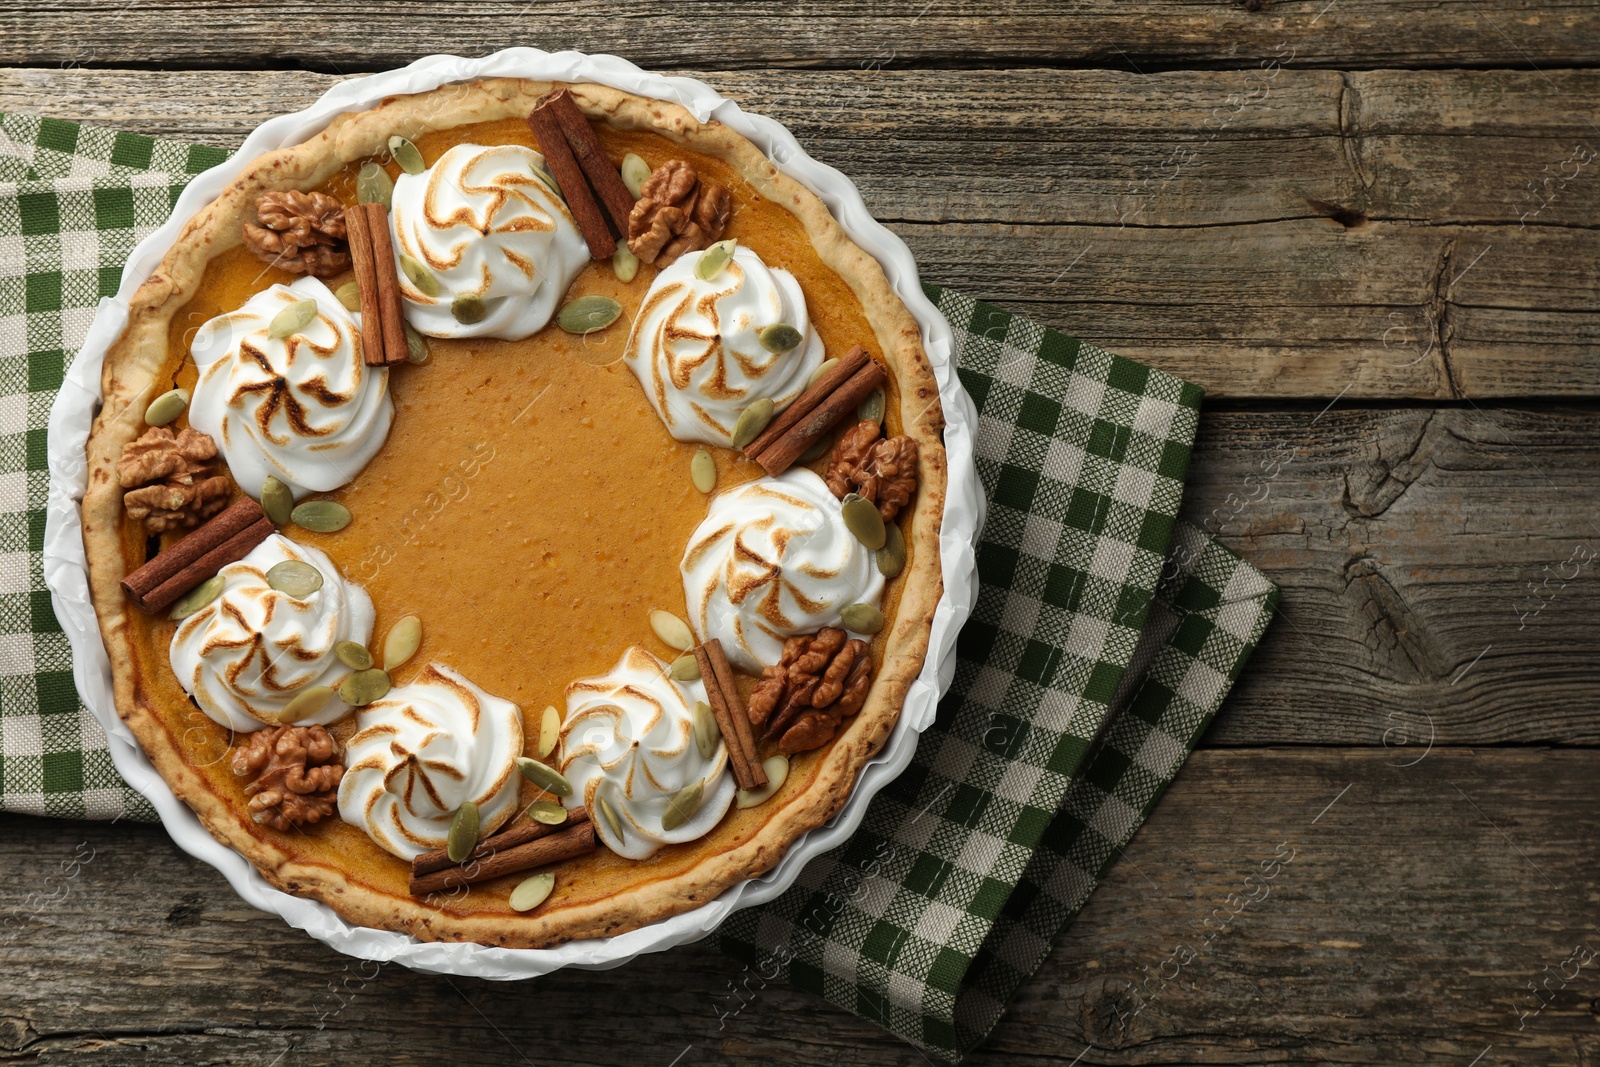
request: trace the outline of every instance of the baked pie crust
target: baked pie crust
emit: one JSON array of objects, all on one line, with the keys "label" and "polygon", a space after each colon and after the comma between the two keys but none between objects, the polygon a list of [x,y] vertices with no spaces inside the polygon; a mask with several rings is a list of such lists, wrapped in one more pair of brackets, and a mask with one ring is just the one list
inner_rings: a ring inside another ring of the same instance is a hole
[{"label": "baked pie crust", "polygon": [[[229,732],[200,715],[178,686],[166,656],[173,623],[132,608],[118,582],[146,558],[145,532],[126,516],[115,470],[123,446],[146,430],[142,416],[151,399],[170,388],[188,358],[183,340],[215,264],[239,255],[242,226],[254,220],[255,198],[269,191],[327,189],[350,200],[349,178],[360,161],[383,154],[388,137],[399,129],[426,148],[429,135],[448,138],[467,127],[512,136],[551,83],[495,78],[387,100],[371,110],[341,116],[304,144],[261,156],[183,228],[174,246],[132,299],[129,323],[104,362],[103,405],[88,443],[90,474],[82,511],[92,593],[113,667],[117,708],[162,776],[216,838],[246,856],[275,887],[324,902],[349,922],[434,939],[528,948],[620,933],[699,906],[740,881],[769,871],[797,838],[839,812],[865,763],[885,742],[927,654],[931,621],[942,591],[938,540],[946,483],[941,404],[916,323],[873,258],[851,242],[816,195],[782,173],[749,141],[717,122],[702,123],[674,104],[585,83],[569,89],[610,149],[614,138],[661,139],[656,156],[683,155],[720,169],[751,221],[750,246],[795,273],[816,303],[815,286],[827,291],[814,317],[839,319],[828,347],[836,355],[850,323],[865,323],[871,336],[850,336],[876,354],[890,372],[890,428],[913,438],[920,448],[919,487],[903,521],[910,560],[884,607],[888,623],[872,644],[879,671],[866,703],[826,748],[797,757],[783,790],[761,807],[733,811],[701,841],[668,847],[649,861],[626,861],[604,850],[556,867],[558,890],[527,915],[510,911],[506,896],[519,877],[484,883],[444,904],[413,899],[406,890],[406,864],[375,847],[362,831],[337,821],[281,832],[251,821],[239,782],[228,773]],[[438,385],[454,376],[462,421],[473,422],[472,397],[486,394],[467,368],[496,346],[537,346],[552,326],[524,342],[479,341],[399,373],[434,376],[433,393],[398,399],[391,445],[401,427],[437,408]],[[478,538],[472,549],[509,570],[523,563],[516,540],[489,531],[466,505],[432,520],[422,544]],[[535,600],[524,619],[483,619],[492,628],[538,627],[540,613],[559,613],[561,626],[628,612],[641,644],[649,640],[632,588],[623,609],[593,598],[576,607]],[[534,452],[569,449],[565,407],[552,420],[551,437],[500,445],[512,467]],[[339,540],[294,530],[291,537],[318,544],[355,580],[364,580]],[[471,648],[460,640],[438,652],[440,660],[485,684]],[[538,710],[560,696],[546,688],[514,696],[537,735]],[[683,447],[669,438],[640,396],[638,406],[664,451]],[[668,498],[687,482],[687,464],[673,458]],[[623,650],[608,646],[583,653],[602,668]],[[374,580],[389,583],[408,557],[401,551]],[[798,235],[810,244],[810,264],[792,261]],[[371,590],[382,613],[386,587]],[[499,407],[479,413],[486,421],[503,416]],[[268,281],[245,279],[255,292]],[[568,293],[585,288],[585,273]]]}]

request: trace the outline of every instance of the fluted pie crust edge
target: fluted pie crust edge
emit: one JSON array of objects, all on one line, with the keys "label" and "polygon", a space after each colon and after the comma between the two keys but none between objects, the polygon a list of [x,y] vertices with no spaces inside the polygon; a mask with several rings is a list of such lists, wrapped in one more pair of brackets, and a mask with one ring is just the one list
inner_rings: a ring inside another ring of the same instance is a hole
[{"label": "fluted pie crust edge", "polygon": [[254,219],[254,199],[265,191],[318,188],[349,162],[379,154],[395,128],[433,130],[526,115],[553,83],[510,79],[489,79],[386,100],[372,110],[340,116],[306,143],[259,157],[186,225],[172,248],[132,299],[128,327],[108,352],[102,380],[103,404],[88,442],[89,482],[82,509],[91,591],[113,669],[116,707],[163,778],[216,838],[245,856],[276,888],[324,902],[350,923],[411,934],[423,940],[470,941],[509,947],[545,947],[580,938],[616,935],[700,906],[736,883],[772,869],[796,839],[834,816],[845,803],[863,766],[885,743],[927,654],[932,617],[942,592],[938,536],[945,502],[946,466],[937,383],[922,347],[919,326],[893,291],[878,262],[848,239],[822,202],[801,184],[781,173],[753,143],[718,122],[701,123],[680,106],[592,84],[571,85],[572,95],[589,117],[625,129],[646,129],[731,165],[759,193],[797,216],[822,262],[852,287],[876,336],[872,339],[899,384],[903,430],[920,445],[919,489],[913,503],[911,560],[870,698],[828,750],[809,787],[785,801],[751,839],[707,856],[677,877],[647,881],[596,903],[544,909],[527,916],[451,915],[412,898],[373,889],[319,863],[303,863],[262,834],[237,802],[220,795],[184,761],[145,696],[129,637],[130,604],[118,585],[127,570],[120,531],[124,512],[114,469],[123,445],[143,432],[143,409],[164,387],[156,378],[166,365],[169,324],[200,288],[209,259],[241,242],[241,224]]}]

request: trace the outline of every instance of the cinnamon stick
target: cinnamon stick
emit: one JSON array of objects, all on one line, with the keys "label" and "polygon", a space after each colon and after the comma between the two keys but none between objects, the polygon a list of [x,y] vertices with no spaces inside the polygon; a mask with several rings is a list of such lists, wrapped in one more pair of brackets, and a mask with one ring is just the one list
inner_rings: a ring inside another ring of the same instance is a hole
[{"label": "cinnamon stick", "polygon": [[386,363],[382,317],[378,294],[377,270],[366,206],[358,204],[345,208],[345,220],[353,270],[358,287],[362,320],[361,331],[363,359],[368,366],[380,366]]},{"label": "cinnamon stick", "polygon": [[409,350],[405,330],[405,315],[399,280],[397,259],[388,223],[388,211],[379,203],[364,204],[376,277],[376,293],[382,336],[382,360],[387,366],[408,360]]},{"label": "cinnamon stick", "polygon": [[752,777],[758,787],[766,785],[767,777],[761,763],[748,713],[738,688],[733,668],[718,638],[705,643],[717,686],[721,692],[732,719],[737,740],[754,772]]},{"label": "cinnamon stick", "polygon": [[148,611],[160,611],[174,603],[190,590],[211,577],[228,564],[242,559],[277,529],[271,520],[264,517],[258,522],[235,535],[227,541],[200,557],[193,564],[158,587],[144,598],[143,603]]},{"label": "cinnamon stick", "polygon": [[256,501],[248,497],[242,497],[194,531],[127,575],[121,584],[126,594],[144,611],[157,612],[167,608],[184,594],[212,576],[225,565],[242,558],[276,529]]},{"label": "cinnamon stick", "polygon": [[626,240],[629,230],[629,220],[634,203],[634,197],[621,177],[618,169],[605,154],[590,124],[568,91],[564,88],[557,90],[546,98],[547,107],[554,113],[579,164],[619,235]]},{"label": "cinnamon stick", "polygon": [[751,456],[769,475],[778,476],[788,469],[843,417],[856,409],[869,394],[885,382],[887,376],[883,366],[870,360],[847,380],[794,422],[762,451]]},{"label": "cinnamon stick", "polygon": [[587,821],[512,848],[500,851],[475,864],[455,866],[421,875],[414,874],[409,880],[409,891],[413,896],[422,897],[461,886],[475,884],[515,873],[549,865],[593,851],[596,846],[596,836],[593,822]]},{"label": "cinnamon stick", "polygon": [[554,825],[535,822],[530,819],[516,819],[509,828],[482,840],[467,859],[458,864],[449,858],[447,848],[424,853],[412,859],[412,878],[456,866],[467,866],[478,863],[495,854],[552,835],[588,821],[588,815],[584,807],[569,810],[566,822]]},{"label": "cinnamon stick", "polygon": [[858,344],[839,359],[838,363],[822,376],[815,383],[775,416],[767,428],[743,449],[746,457],[753,460],[814,409],[827,397],[870,361],[870,355]]},{"label": "cinnamon stick", "polygon": [[[755,755],[753,737],[747,750],[731,705],[719,680],[707,643],[694,648],[694,654],[701,671],[709,703],[723,737],[736,784],[742,789],[754,789],[766,784],[766,775]],[[747,716],[739,716],[745,719],[745,730],[749,730]]]},{"label": "cinnamon stick", "polygon": [[615,253],[616,243],[607,224],[605,215],[585,179],[583,170],[574,155],[555,112],[549,108],[549,97],[537,105],[527,118],[538,144],[567,203],[568,208],[594,259],[607,259]]}]

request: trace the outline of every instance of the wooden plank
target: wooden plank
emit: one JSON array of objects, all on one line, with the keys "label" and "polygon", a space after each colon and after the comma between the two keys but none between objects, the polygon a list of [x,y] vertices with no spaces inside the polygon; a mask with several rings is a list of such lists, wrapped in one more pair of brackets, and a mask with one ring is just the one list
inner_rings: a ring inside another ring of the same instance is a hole
[{"label": "wooden plank", "polygon": [[[1600,96],[1600,71],[1327,74],[1283,70],[1260,97],[1234,113],[1218,106],[1250,95],[1256,84],[1240,73],[1192,73],[1147,79],[1118,73],[996,72],[961,80],[926,72],[706,75],[752,107],[794,124],[798,136],[857,181],[873,210],[907,238],[927,279],[1010,305],[1052,325],[1195,380],[1217,397],[1405,397],[1588,396],[1600,389],[1600,368],[1591,357],[1600,335],[1600,262],[1592,235],[1595,198],[1582,194],[1600,170],[1583,152],[1593,132],[1576,101]],[[0,70],[0,109],[32,109],[160,134],[234,145],[255,122],[307,103],[335,79],[307,73],[171,73]],[[928,175],[940,175],[938,196],[929,195]]]},{"label": "wooden plank", "polygon": [[[779,79],[764,73],[716,72],[706,77],[750,108],[783,121],[814,154],[847,170],[886,217],[910,222],[984,217],[1018,222],[1150,226],[1252,222],[1287,217],[1315,220],[1341,213],[1348,221],[1406,219],[1562,225],[1592,223],[1594,211],[1579,195],[1600,167],[1600,139],[1582,103],[1600,94],[1600,71],[1319,72],[1288,68],[1274,71],[1183,72],[1143,75],[1118,72],[990,71],[959,79],[924,71],[832,72]],[[929,175],[939,178],[939,196],[927,196]]]},{"label": "wooden plank", "polygon": [[1320,397],[1449,399],[1503,396],[1593,396],[1600,387],[1600,367],[1591,356],[1600,333],[1600,250],[1588,229],[1390,222],[1346,228],[1336,222],[1285,220],[1255,224],[1159,228],[999,225],[988,222],[895,224],[930,280],[1009,307],[1048,325],[1195,381],[1215,397]]},{"label": "wooden plank", "polygon": [[1346,410],[1343,401],[1324,412],[1247,410],[1204,414],[1183,514],[1260,567],[1283,588],[1282,610],[1207,739],[1216,745],[1386,744],[1402,762],[1433,744],[1600,744],[1600,695],[1593,686],[1594,650],[1600,642],[1600,454],[1593,406],[1520,410],[1477,407]]},{"label": "wooden plank", "polygon": [[[1599,1050],[1591,1009],[1596,959],[1575,971],[1574,945],[1600,950],[1587,892],[1600,873],[1587,820],[1571,817],[1600,803],[1600,752],[1438,749],[1414,767],[1396,768],[1385,751],[1206,751],[1197,754],[972,1065],[1024,1062],[1127,1064],[1306,1062],[1468,1064],[1490,1044],[1495,1065],[1587,1061]],[[159,828],[68,823],[0,816],[0,917],[6,966],[0,969],[0,1055],[19,1061],[148,1063],[339,1062],[377,1046],[393,1064],[484,1063],[668,1064],[679,1063],[921,1064],[918,1054],[874,1026],[785,985],[766,985],[702,946],[644,957],[616,971],[568,972],[522,984],[441,978],[347,959],[240,903],[218,874],[176,851]],[[1550,979],[1542,1011],[1526,987]]]},{"label": "wooden plank", "polygon": [[897,64],[1100,66],[1139,70],[1181,66],[1249,66],[1292,53],[1303,66],[1432,67],[1527,66],[1535,56],[1542,69],[1593,64],[1600,56],[1600,13],[1580,2],[1367,0],[1219,5],[1202,0],[1161,0],[1132,9],[1109,0],[1088,0],[1067,10],[1049,0],[999,2],[899,0],[868,5],[839,0],[761,7],[700,0],[632,9],[596,3],[499,0],[474,4],[410,4],[384,8],[381,32],[374,32],[375,11],[348,1],[231,4],[226,20],[199,3],[149,4],[104,0],[53,9],[48,20],[23,0],[7,0],[0,12],[0,61],[7,65],[117,65],[136,55],[143,63],[172,66],[306,68],[333,71],[384,69],[439,51],[476,56],[524,39],[548,47],[620,54],[648,67],[856,67]]},{"label": "wooden plank", "polygon": [[[881,219],[913,222],[983,219],[1020,223],[1162,226],[1323,219],[1334,209],[1369,219],[1579,225],[1593,223],[1593,208],[1581,194],[1600,168],[1579,145],[1600,145],[1583,102],[1600,97],[1600,71],[1315,72],[1289,68],[1274,72],[1184,72],[1143,76],[1119,72],[985,71],[961,79],[930,71],[822,72],[696,72],[742,105],[785,123],[814,155],[850,174]],[[0,70],[0,110],[36,111],[156,135],[234,146],[261,120],[305,106],[341,78],[305,72],[181,72],[66,69]],[[939,196],[928,196],[929,178],[938,182]]]},{"label": "wooden plank", "polygon": [[[1492,1046],[1479,1065],[1585,1063],[1598,1051],[1591,1003],[1600,948],[1589,892],[1600,872],[1586,827],[1574,827],[1562,808],[1594,793],[1597,753],[1448,750],[1410,767],[1395,767],[1387,752],[1202,752],[1195,757],[1050,959],[1045,977],[1029,984],[979,1063],[997,1063],[1044,1048],[1066,1063],[1092,1043],[1084,1064],[1248,1063],[1435,1064],[1466,1067]],[[1589,962],[1564,983],[1558,972],[1581,943]],[[1280,851],[1294,857],[1267,880],[1261,865]],[[1552,976],[1542,1012],[1526,986]]]}]

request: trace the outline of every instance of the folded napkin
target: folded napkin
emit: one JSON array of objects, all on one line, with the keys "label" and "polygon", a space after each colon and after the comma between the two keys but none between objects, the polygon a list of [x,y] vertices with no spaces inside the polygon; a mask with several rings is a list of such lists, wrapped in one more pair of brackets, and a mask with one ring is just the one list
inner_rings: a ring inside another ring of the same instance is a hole
[{"label": "folded napkin", "polygon": [[[1277,589],[1257,571],[1196,529],[1176,521],[1202,394],[1200,388],[952,291],[928,288],[956,331],[959,376],[978,407],[977,462],[990,507],[978,554],[981,595],[960,640],[955,681],[907,771],[872,801],[861,828],[847,844],[809,863],[792,890],[766,906],[739,911],[714,937],[763,982],[780,977],[886,1027],[934,1055],[954,1062],[983,1042],[1016,990],[1032,975],[1176,773],[1247,661],[1276,606]],[[42,577],[48,409],[101,297],[117,291],[123,262],[136,243],[163,222],[189,177],[225,159],[227,152],[23,115],[0,116],[0,809],[61,817],[155,819],[149,804],[118,778],[101,731],[73,690],[69,652]],[[731,996],[721,1013],[730,1026],[744,1000]]]}]

